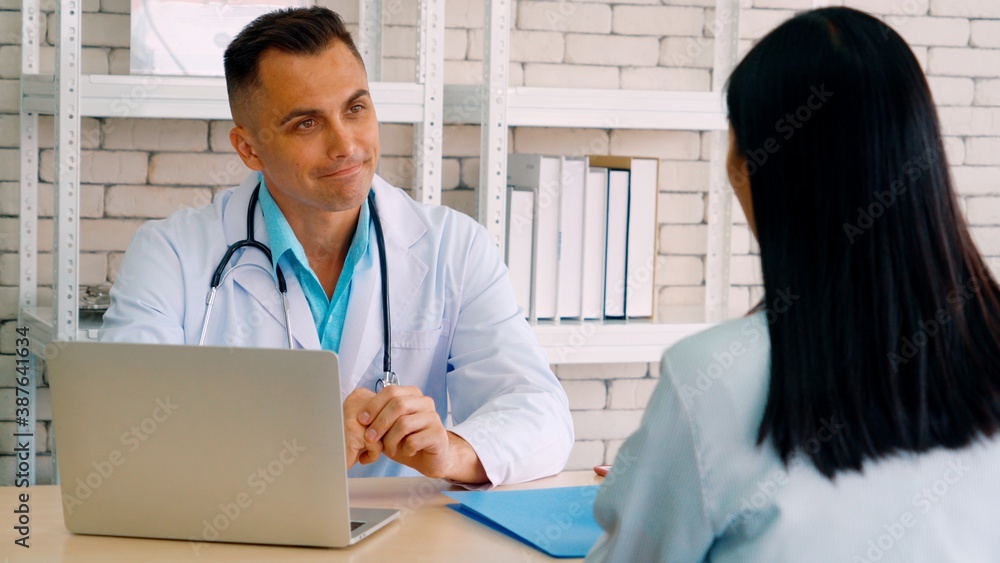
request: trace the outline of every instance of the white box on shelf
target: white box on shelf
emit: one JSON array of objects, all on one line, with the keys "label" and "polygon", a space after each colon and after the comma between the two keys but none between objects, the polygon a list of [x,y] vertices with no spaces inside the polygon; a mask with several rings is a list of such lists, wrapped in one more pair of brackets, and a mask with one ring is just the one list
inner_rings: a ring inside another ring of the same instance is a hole
[{"label": "white box on shelf", "polygon": [[604,315],[608,318],[625,318],[626,302],[625,280],[627,264],[626,255],[627,250],[628,226],[629,170],[608,169],[607,222],[605,273]]},{"label": "white box on shelf", "polygon": [[559,240],[559,288],[557,310],[559,318],[568,319],[579,319],[582,315],[582,292],[584,225],[584,192],[588,168],[586,157],[565,157],[562,162]]},{"label": "white box on shelf", "polygon": [[551,319],[557,317],[557,299],[559,288],[558,270],[559,254],[559,228],[561,169],[561,158],[534,154],[509,154],[507,172],[509,185],[535,191],[535,227],[533,307],[535,315],[533,319]]},{"label": "white box on shelf", "polygon": [[584,196],[585,202],[582,278],[582,315],[584,319],[603,319],[605,256],[605,246],[607,230],[607,206],[608,172],[607,168],[590,166],[588,170]]},{"label": "white box on shelf", "polygon": [[534,215],[534,192],[530,190],[508,187],[507,234],[505,248],[505,258],[517,302],[527,318],[533,318],[532,289],[534,282],[533,275],[535,266],[534,261],[535,220]]},{"label": "white box on shelf", "polygon": [[311,0],[236,0],[201,2],[170,0],[131,0],[131,26],[130,67],[133,74],[181,75],[186,76],[223,76],[223,52],[241,29],[259,16],[277,9],[312,6]]}]

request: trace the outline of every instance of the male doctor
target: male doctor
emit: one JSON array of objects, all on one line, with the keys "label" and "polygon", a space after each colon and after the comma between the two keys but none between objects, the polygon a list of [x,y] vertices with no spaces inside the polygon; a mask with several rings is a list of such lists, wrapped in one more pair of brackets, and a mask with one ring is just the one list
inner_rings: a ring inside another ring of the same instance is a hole
[{"label": "male doctor", "polygon": [[[226,80],[234,123],[229,138],[245,165],[254,171],[240,186],[221,192],[210,206],[184,210],[141,226],[131,242],[111,293],[112,303],[104,319],[101,340],[198,345],[206,310],[206,298],[213,273],[229,246],[247,237],[250,196],[259,185],[259,201],[253,210],[255,239],[270,248],[271,259],[258,249],[237,250],[230,263],[231,272],[219,288],[207,329],[206,346],[287,347],[282,299],[276,288],[276,269],[280,267],[287,283],[291,337],[296,348],[333,350],[339,355],[350,476],[394,476],[418,473],[470,485],[494,485],[536,479],[563,469],[574,440],[567,398],[516,303],[507,270],[484,229],[468,217],[444,207],[418,204],[374,174],[379,156],[378,124],[363,62],[339,15],[317,7],[274,12],[256,19],[235,38],[225,53]],[[373,218],[366,201],[372,191],[383,228],[390,304],[392,362],[401,384],[375,389],[382,372],[383,333],[381,276]],[[453,426],[444,428],[449,399]]]}]

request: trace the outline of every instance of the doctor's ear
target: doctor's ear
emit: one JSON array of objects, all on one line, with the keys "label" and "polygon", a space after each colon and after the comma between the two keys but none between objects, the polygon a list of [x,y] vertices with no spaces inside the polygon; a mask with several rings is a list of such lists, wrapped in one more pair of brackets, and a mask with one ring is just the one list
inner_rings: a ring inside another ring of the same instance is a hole
[{"label": "doctor's ear", "polygon": [[262,170],[263,165],[251,141],[254,138],[251,132],[241,125],[237,125],[230,130],[229,137],[232,145],[246,166],[252,170],[257,171]]}]

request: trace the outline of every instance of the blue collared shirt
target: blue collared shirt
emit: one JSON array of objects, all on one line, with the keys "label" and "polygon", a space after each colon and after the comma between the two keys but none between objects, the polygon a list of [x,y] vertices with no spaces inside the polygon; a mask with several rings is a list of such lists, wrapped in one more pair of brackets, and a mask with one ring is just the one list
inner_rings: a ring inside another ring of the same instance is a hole
[{"label": "blue collared shirt", "polygon": [[332,297],[328,298],[316,274],[310,266],[303,247],[295,235],[286,219],[269,192],[262,176],[259,199],[268,235],[274,267],[284,258],[291,269],[303,290],[311,311],[322,348],[338,353],[345,321],[355,267],[368,250],[370,217],[367,201],[361,207],[357,227]]}]

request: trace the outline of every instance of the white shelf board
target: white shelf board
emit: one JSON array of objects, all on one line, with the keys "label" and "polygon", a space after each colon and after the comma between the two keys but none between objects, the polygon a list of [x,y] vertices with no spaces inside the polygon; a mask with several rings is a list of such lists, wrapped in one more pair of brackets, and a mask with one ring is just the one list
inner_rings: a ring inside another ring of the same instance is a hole
[{"label": "white shelf board", "polygon": [[[31,352],[37,356],[44,357],[46,347],[53,339],[53,330],[54,314],[51,305],[32,309],[26,309],[22,311],[25,326],[29,329],[28,333],[31,346]],[[101,320],[91,317],[86,317],[78,322],[77,340],[85,340],[96,341],[101,324]]]},{"label": "white shelf board", "polygon": [[[519,87],[508,90],[508,122],[509,126],[564,127],[611,129],[721,130],[727,127],[726,115],[720,94],[713,92],[672,92],[625,90],[544,88]],[[231,119],[224,78],[139,75],[82,75],[80,87],[82,116],[95,117],[196,119]],[[379,120],[388,123],[418,123],[422,121],[423,85],[412,83],[376,82],[370,85]],[[472,85],[449,85],[444,88],[445,123],[476,124],[481,120],[481,87]],[[23,109],[42,114],[51,114],[55,111],[53,75],[23,75]]]},{"label": "white shelf board", "polygon": [[[717,92],[679,92],[635,90],[551,88],[517,87],[507,91],[507,122],[510,127],[563,127],[609,129],[651,129],[674,130],[725,130],[728,126],[727,117],[721,94]],[[481,85],[452,85],[445,88],[445,123],[477,123],[481,121]]]},{"label": "white shelf board", "polygon": [[[664,350],[681,339],[711,327],[710,323],[700,322],[698,311],[692,308],[690,314],[685,312],[683,317],[670,316],[686,322],[659,323],[646,320],[610,321],[562,321],[558,323],[541,321],[532,326],[542,347],[546,350],[551,364],[658,362]],[[31,340],[32,352],[39,356],[44,356],[45,347],[52,339],[53,316],[51,306],[23,311]],[[77,340],[96,340],[101,323],[94,319],[87,319],[80,322]]]},{"label": "white shelf board", "polygon": [[664,351],[682,339],[712,327],[713,323],[704,323],[704,308],[700,306],[685,307],[669,307],[661,310],[661,317],[666,317],[667,322],[642,319],[633,320],[579,321],[539,321],[532,326],[541,345],[545,349],[552,364],[629,363],[646,363],[659,362]]},{"label": "white shelf board", "polygon": [[[80,84],[81,116],[93,117],[203,119],[231,120],[224,78],[139,75],[82,75]],[[423,85],[411,83],[375,82],[370,85],[379,121],[390,123],[418,123],[423,121]],[[23,103],[25,111],[51,115],[55,110],[53,75],[23,75],[22,80],[23,86]]]}]

